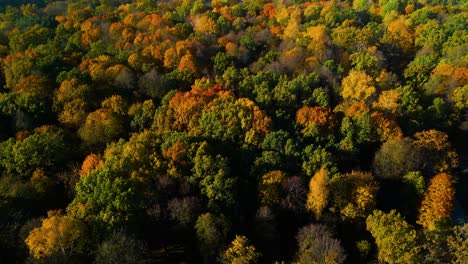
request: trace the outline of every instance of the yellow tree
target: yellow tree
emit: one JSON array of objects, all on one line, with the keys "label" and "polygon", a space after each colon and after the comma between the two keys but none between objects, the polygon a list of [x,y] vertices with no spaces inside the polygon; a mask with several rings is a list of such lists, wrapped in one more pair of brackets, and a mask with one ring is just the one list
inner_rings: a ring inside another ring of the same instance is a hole
[{"label": "yellow tree", "polygon": [[46,259],[60,254],[65,259],[74,254],[79,253],[83,250],[85,239],[85,225],[79,220],[63,214],[59,211],[49,211],[47,218],[43,220],[41,226],[33,229],[29,234],[25,241],[26,244],[32,256],[37,259]]},{"label": "yellow tree", "polygon": [[120,115],[124,115],[128,112],[128,107],[126,101],[119,95],[111,95],[113,96],[107,98],[101,102],[101,105],[103,109],[109,109],[113,111],[115,113]]},{"label": "yellow tree", "polygon": [[204,16],[197,17],[193,19],[194,29],[195,32],[197,32],[209,35],[213,35],[217,34],[218,30],[218,27],[216,23],[213,19],[208,16],[204,15]]},{"label": "yellow tree", "polygon": [[441,220],[450,216],[453,210],[454,202],[455,189],[454,188],[454,181],[450,175],[446,173],[440,173],[435,176],[431,181],[429,186],[427,190],[423,201],[421,205],[419,218],[418,223],[424,227],[430,230],[434,230],[436,227],[436,223]]},{"label": "yellow tree", "polygon": [[378,101],[373,103],[373,108],[387,112],[391,114],[396,114],[399,106],[400,93],[395,89],[384,91],[380,94]]},{"label": "yellow tree", "polygon": [[458,166],[458,155],[453,149],[448,139],[448,135],[446,133],[432,129],[433,130],[429,130],[416,133],[414,143],[425,155],[426,159],[426,165],[431,172],[434,171],[435,173],[442,172],[448,172]]},{"label": "yellow tree", "polygon": [[315,57],[319,59],[320,62],[324,61],[327,57],[327,45],[329,44],[330,40],[328,36],[326,31],[326,27],[323,25],[319,25],[317,26],[313,26],[308,28],[305,34],[307,37],[311,38],[311,42],[310,43],[307,47],[307,49],[313,53]]},{"label": "yellow tree", "polygon": [[332,203],[331,205],[335,211],[339,211],[343,219],[355,219],[367,217],[376,207],[376,200],[378,189],[378,184],[371,173],[359,171],[352,171],[351,173],[335,175],[330,181],[330,194]]},{"label": "yellow tree", "polygon": [[328,184],[329,182],[326,168],[322,167],[311,179],[309,183],[309,192],[307,196],[306,208],[313,212],[317,220],[319,219],[328,202],[329,194]]},{"label": "yellow tree", "polygon": [[344,78],[342,82],[342,94],[341,92],[342,98],[357,101],[366,101],[370,97],[375,94],[376,88],[374,87],[372,77],[361,71],[351,70],[347,77]]},{"label": "yellow tree", "polygon": [[284,39],[290,39],[294,40],[298,38],[300,31],[299,26],[301,22],[300,11],[296,9],[292,9],[294,10],[290,10],[290,14],[289,18],[288,23],[285,28],[284,31],[283,35]]},{"label": "yellow tree", "polygon": [[256,248],[250,244],[247,238],[243,236],[236,235],[236,237],[231,243],[229,248],[225,252],[223,258],[223,263],[230,264],[248,264],[257,263],[257,261],[260,256],[260,254],[256,252]]},{"label": "yellow tree", "polygon": [[388,24],[387,29],[384,35],[381,40],[381,42],[389,45],[398,47],[402,50],[404,54],[408,54],[412,50],[414,46],[414,35],[411,29],[410,25],[411,21],[404,16],[399,16],[398,18],[392,21]]},{"label": "yellow tree", "polygon": [[371,114],[371,122],[374,127],[381,142],[384,142],[390,139],[399,139],[403,137],[403,133],[395,120],[387,118],[384,114],[381,113],[376,111]]}]

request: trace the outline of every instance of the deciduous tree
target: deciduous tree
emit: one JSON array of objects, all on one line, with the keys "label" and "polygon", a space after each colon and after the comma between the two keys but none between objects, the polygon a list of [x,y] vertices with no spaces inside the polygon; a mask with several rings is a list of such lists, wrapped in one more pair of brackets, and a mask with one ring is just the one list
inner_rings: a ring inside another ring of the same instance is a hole
[{"label": "deciduous tree", "polygon": [[327,169],[321,168],[311,179],[309,183],[309,192],[307,198],[306,208],[312,211],[316,218],[316,219],[320,219],[323,211],[327,205],[329,197],[329,189],[328,182],[329,182]]},{"label": "deciduous tree", "polygon": [[25,241],[33,257],[40,260],[46,260],[55,255],[59,255],[63,257],[64,262],[75,254],[83,253],[84,248],[86,241],[86,227],[82,221],[67,215],[63,215],[60,211],[49,211],[47,218],[43,220],[41,226],[33,229],[28,236]]},{"label": "deciduous tree", "polygon": [[321,263],[344,263],[346,259],[346,254],[339,240],[335,239],[327,227],[319,224],[311,224],[301,228],[296,237],[298,244],[298,250],[296,254],[296,259],[298,263],[308,264]]},{"label": "deciduous tree", "polygon": [[424,227],[430,230],[435,229],[438,221],[444,220],[444,218],[449,218],[452,212],[454,207],[455,191],[454,186],[454,182],[452,178],[449,174],[445,173],[440,173],[433,177],[431,180],[421,205],[419,218],[418,223]]},{"label": "deciduous tree", "polygon": [[400,214],[393,210],[389,213],[385,213],[377,209],[372,215],[369,215],[366,221],[367,229],[372,235],[378,248],[378,259],[391,264],[394,263],[414,263],[418,262],[420,249],[418,243],[416,231],[402,218]]},{"label": "deciduous tree", "polygon": [[252,264],[257,263],[260,256],[260,254],[256,252],[256,247],[252,246],[246,237],[242,236],[236,235],[236,237],[231,243],[229,247],[225,252],[223,258],[223,263],[230,264]]}]

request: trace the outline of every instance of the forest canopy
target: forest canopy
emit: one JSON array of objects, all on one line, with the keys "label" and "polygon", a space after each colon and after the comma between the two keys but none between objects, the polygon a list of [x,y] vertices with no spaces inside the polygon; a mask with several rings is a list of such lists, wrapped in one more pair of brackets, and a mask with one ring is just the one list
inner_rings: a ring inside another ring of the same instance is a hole
[{"label": "forest canopy", "polygon": [[468,253],[468,106],[468,4],[461,0],[349,0],[345,1],[261,0],[61,0],[3,0],[0,5],[0,263],[426,263],[466,263]]}]

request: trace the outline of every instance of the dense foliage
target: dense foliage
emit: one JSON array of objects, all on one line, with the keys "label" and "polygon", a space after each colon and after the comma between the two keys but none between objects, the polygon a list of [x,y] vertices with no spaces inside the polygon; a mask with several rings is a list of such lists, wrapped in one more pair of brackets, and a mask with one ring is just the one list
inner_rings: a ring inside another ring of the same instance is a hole
[{"label": "dense foliage", "polygon": [[348,0],[344,1],[184,0],[4,0],[0,5],[0,263],[377,263],[466,263],[468,254],[467,229],[464,213],[468,208],[468,30],[468,5],[463,0]]}]

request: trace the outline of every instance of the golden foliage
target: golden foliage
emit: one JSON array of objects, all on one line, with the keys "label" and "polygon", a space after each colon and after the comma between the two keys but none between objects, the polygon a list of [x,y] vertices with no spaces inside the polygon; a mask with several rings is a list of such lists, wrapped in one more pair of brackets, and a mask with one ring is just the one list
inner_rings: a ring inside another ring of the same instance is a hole
[{"label": "golden foliage", "polygon": [[113,111],[113,112],[121,115],[125,115],[127,113],[128,107],[128,106],[125,100],[119,95],[111,95],[113,96],[107,98],[101,102],[101,104],[102,108],[109,109]]},{"label": "golden foliage", "polygon": [[345,115],[354,119],[356,119],[360,117],[361,115],[370,111],[364,101],[359,101],[352,104],[346,109],[345,114]]},{"label": "golden foliage", "polygon": [[299,10],[297,9],[294,9],[290,10],[288,23],[284,29],[283,36],[284,39],[289,39],[294,40],[298,38],[300,34],[300,30],[299,26],[301,22],[301,15]]},{"label": "golden foliage", "polygon": [[82,125],[86,118],[87,114],[86,110],[87,106],[87,104],[80,98],[76,98],[78,99],[73,99],[73,100],[64,104],[63,110],[59,113],[58,118],[59,122],[63,124],[68,127],[77,128]]},{"label": "golden foliage", "polygon": [[373,108],[375,108],[379,110],[385,111],[392,114],[396,114],[397,110],[399,106],[400,93],[396,90],[386,90],[388,91],[383,91],[380,95],[378,101],[373,103]]},{"label": "golden foliage", "polygon": [[372,123],[375,128],[380,141],[384,142],[390,139],[399,139],[403,137],[403,133],[395,120],[387,118],[385,115],[380,112],[372,112],[371,117]]},{"label": "golden foliage", "polygon": [[394,74],[390,72],[389,73],[386,69],[382,69],[379,74],[376,78],[375,81],[378,86],[383,90],[388,90],[393,88],[399,85],[398,81],[398,77]]},{"label": "golden foliage", "polygon": [[59,211],[49,211],[47,218],[43,220],[41,226],[33,229],[29,234],[25,241],[26,244],[32,256],[37,259],[45,259],[59,253],[65,257],[74,252],[79,251],[82,243],[82,240],[85,234],[83,224],[78,220],[66,215],[64,215]]},{"label": "golden foliage", "polygon": [[353,172],[342,175],[336,175],[329,181],[334,210],[338,210],[344,219],[366,218],[376,207],[376,197],[378,189],[378,184],[371,173],[358,171],[351,171]]},{"label": "golden foliage", "polygon": [[432,164],[434,171],[439,172],[447,172],[457,167],[458,165],[458,156],[452,147],[448,139],[448,135],[446,133],[432,129],[430,130],[419,132],[414,135],[415,139],[414,144],[420,148],[423,152],[427,154]]},{"label": "golden foliage", "polygon": [[329,197],[328,180],[328,173],[326,168],[321,168],[311,179],[309,183],[309,192],[307,196],[306,208],[313,212],[317,220],[321,217],[322,213],[326,206],[328,202]]},{"label": "golden foliage", "polygon": [[40,75],[36,74],[32,74],[25,77],[21,78],[15,86],[13,91],[25,94],[39,94],[37,95],[46,94],[50,92],[50,91],[47,79]]},{"label": "golden foliage", "polygon": [[199,17],[195,17],[193,22],[194,26],[194,31],[210,35],[211,34],[215,35],[218,31],[218,27],[213,19],[207,16],[203,16]]},{"label": "golden foliage", "polygon": [[180,60],[179,64],[177,68],[180,71],[187,70],[192,73],[195,73],[197,68],[196,67],[193,56],[189,53],[186,53]]},{"label": "golden foliage", "polygon": [[399,46],[404,52],[409,52],[414,46],[414,35],[410,27],[410,20],[407,21],[404,16],[401,16],[396,19],[392,21],[388,24],[386,32],[382,39],[382,42],[390,44],[395,46]]},{"label": "golden foliage", "polygon": [[164,52],[164,63],[163,61],[164,67],[169,68],[169,69],[174,68],[177,66],[179,59],[178,55],[175,48],[173,47],[171,47]]},{"label": "golden foliage", "polygon": [[225,252],[223,258],[223,263],[230,264],[251,264],[256,263],[260,255],[256,251],[255,247],[251,245],[248,240],[245,236],[236,235],[236,237],[231,243],[229,247]]},{"label": "golden foliage", "polygon": [[84,176],[98,169],[104,165],[104,160],[103,162],[102,156],[97,154],[92,153],[88,155],[83,162],[80,172],[80,176]]},{"label": "golden foliage", "polygon": [[432,178],[424,197],[424,199],[421,205],[419,218],[418,223],[422,225],[425,228],[432,230],[436,228],[437,221],[450,217],[453,210],[454,204],[454,198],[455,192],[454,181],[450,175],[446,173],[440,173]]},{"label": "golden foliage", "polygon": [[348,99],[352,100],[361,101],[361,100],[366,101],[370,97],[374,95],[376,91],[376,89],[373,85],[372,77],[361,71],[351,70],[347,77],[344,78],[342,82],[342,87],[343,89],[341,94],[344,99]]}]

